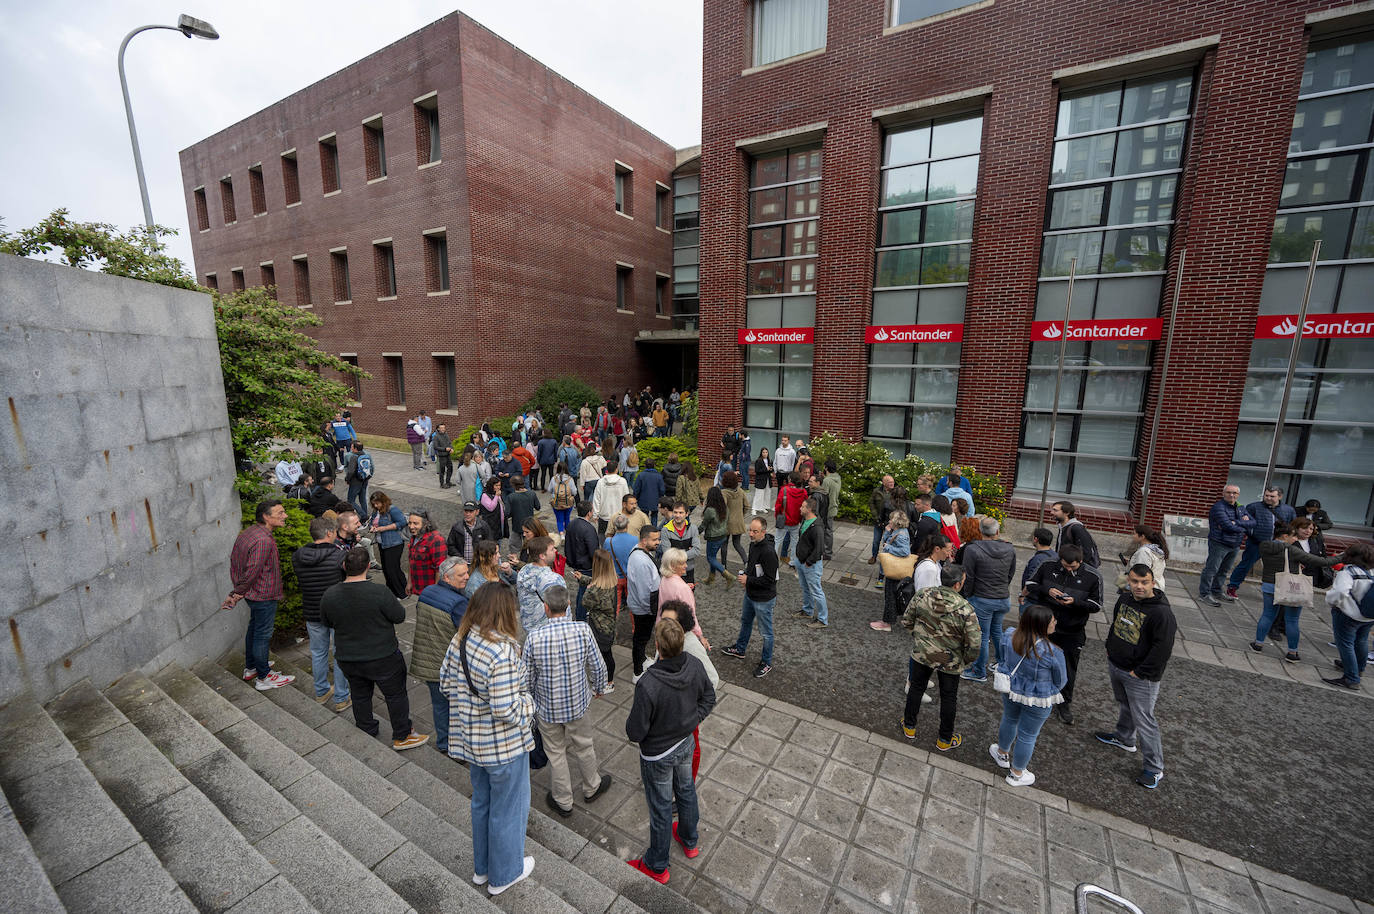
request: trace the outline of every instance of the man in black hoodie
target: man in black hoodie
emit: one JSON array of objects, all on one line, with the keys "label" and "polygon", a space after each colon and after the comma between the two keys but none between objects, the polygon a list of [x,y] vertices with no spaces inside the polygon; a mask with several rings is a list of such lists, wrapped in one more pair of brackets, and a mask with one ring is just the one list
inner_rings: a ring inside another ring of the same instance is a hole
[{"label": "man in black hoodie", "polygon": [[565,531],[564,548],[568,568],[572,570],[578,583],[578,589],[575,604],[575,621],[586,622],[586,614],[582,602],[585,591],[592,578],[594,555],[601,545],[601,540],[597,533],[594,512],[590,501],[579,499],[575,504],[575,515],[568,523]]},{"label": "man in black hoodie", "polygon": [[1150,789],[1157,788],[1163,776],[1162,746],[1159,727],[1153,715],[1164,670],[1171,655],[1177,628],[1175,617],[1166,598],[1155,586],[1152,569],[1146,564],[1136,564],[1128,570],[1128,588],[1122,591],[1115,605],[1113,623],[1106,641],[1110,679],[1119,708],[1119,717],[1115,731],[1096,733],[1098,741],[1135,753],[1138,737],[1143,756],[1143,768],[1135,783]]},{"label": "man in black hoodie", "polygon": [[[698,801],[692,777],[693,732],[714,708],[717,698],[701,662],[683,651],[684,631],[674,619],[664,619],[655,626],[654,634],[659,660],[645,670],[635,689],[634,701],[625,725],[628,739],[639,744],[641,772],[650,819],[650,844],[642,858],[628,861],[630,865],[663,885],[669,881],[670,836],[679,843],[688,859],[698,856]],[[678,823],[672,823],[673,800],[677,805]]]},{"label": "man in black hoodie", "polygon": [[343,554],[336,545],[336,522],[318,516],[310,524],[311,543],[300,547],[292,555],[292,563],[301,593],[303,614],[309,637],[316,702],[324,704],[333,698],[333,708],[337,713],[347,710],[351,705],[349,685],[336,660],[333,666],[334,680],[331,688],[329,677],[329,661],[334,631],[322,622],[320,614],[320,599],[328,588],[343,581]]},{"label": "man in black hoodie", "polygon": [[1085,563],[1082,549],[1075,545],[1064,545],[1058,554],[1058,561],[1043,561],[1025,586],[1028,602],[1045,605],[1053,610],[1057,626],[1048,638],[1065,653],[1067,681],[1061,691],[1063,702],[1056,706],[1059,717],[1065,724],[1072,725],[1074,721],[1071,705],[1076,672],[1086,638],[1086,624],[1090,615],[1102,610],[1102,582],[1097,570]]},{"label": "man in black hoodie", "polygon": [[766,524],[763,518],[755,516],[748,523],[748,533],[751,543],[745,566],[738,576],[744,590],[740,632],[735,643],[722,649],[723,653],[739,659],[745,658],[754,623],[757,620],[763,643],[761,661],[754,671],[755,678],[761,678],[770,673],[774,640],[773,627],[773,613],[777,592],[778,557],[775,551],[772,535],[767,533]]}]

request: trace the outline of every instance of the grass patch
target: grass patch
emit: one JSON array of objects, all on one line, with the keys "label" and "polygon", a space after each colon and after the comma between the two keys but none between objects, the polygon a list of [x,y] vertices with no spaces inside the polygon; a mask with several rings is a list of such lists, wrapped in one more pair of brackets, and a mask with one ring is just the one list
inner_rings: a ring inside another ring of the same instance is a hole
[{"label": "grass patch", "polygon": [[409,445],[404,438],[366,434],[359,434],[358,437],[366,449],[386,450],[409,454],[411,450]]}]

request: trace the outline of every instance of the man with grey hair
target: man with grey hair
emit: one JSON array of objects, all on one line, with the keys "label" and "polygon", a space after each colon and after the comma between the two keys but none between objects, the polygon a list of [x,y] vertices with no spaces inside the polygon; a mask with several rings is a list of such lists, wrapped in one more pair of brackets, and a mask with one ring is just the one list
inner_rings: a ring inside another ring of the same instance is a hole
[{"label": "man with grey hair", "polygon": [[409,673],[426,684],[430,691],[436,735],[436,748],[447,757],[449,735],[449,701],[439,687],[439,672],[448,648],[466,611],[468,600],[464,593],[469,577],[469,564],[460,556],[447,557],[438,567],[438,582],[427,587],[420,593],[416,606],[413,648]]},{"label": "man with grey hair", "polygon": [[573,794],[568,758],[570,752],[581,774],[581,792],[587,803],[596,800],[611,787],[612,776],[600,773],[593,741],[594,729],[585,716],[593,693],[599,696],[606,688],[607,670],[590,627],[568,616],[569,595],[564,584],[550,586],[540,594],[547,622],[528,632],[523,651],[529,683],[534,698],[539,730],[548,760],[552,786],[545,799],[550,810],[567,819],[573,811]]},{"label": "man with grey hair", "polygon": [[[1223,489],[1222,496],[1210,507],[1208,519],[1207,557],[1199,579],[1199,597],[1211,606],[1220,607],[1223,586],[1247,536],[1255,527],[1255,520],[1238,503],[1241,488],[1234,484],[1226,484]],[[1233,601],[1234,597],[1227,595],[1226,600]]]},{"label": "man with grey hair", "polygon": [[964,568],[966,576],[962,592],[973,607],[982,631],[980,653],[972,667],[962,673],[964,679],[986,681],[990,646],[994,654],[1000,650],[1002,635],[1002,620],[1011,607],[1010,590],[1016,558],[1013,544],[999,538],[1000,524],[992,517],[984,516],[979,519],[980,531],[985,538],[966,544],[956,561]]},{"label": "man with grey hair", "polygon": [[1247,531],[1245,547],[1240,559],[1231,574],[1225,592],[1226,598],[1233,600],[1238,598],[1238,588],[1260,556],[1260,544],[1273,539],[1275,525],[1279,522],[1290,524],[1297,515],[1293,506],[1282,503],[1283,490],[1275,486],[1267,486],[1262,493],[1262,500],[1245,505],[1245,512],[1254,522],[1253,529]]}]

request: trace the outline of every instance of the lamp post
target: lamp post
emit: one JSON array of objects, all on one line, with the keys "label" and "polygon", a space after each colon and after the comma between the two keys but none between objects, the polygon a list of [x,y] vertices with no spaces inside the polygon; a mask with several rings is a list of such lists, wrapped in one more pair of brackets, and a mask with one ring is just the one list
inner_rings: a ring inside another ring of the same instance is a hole
[{"label": "lamp post", "polygon": [[131,39],[138,33],[149,30],[164,29],[181,31],[187,38],[196,37],[213,41],[220,37],[218,32],[207,22],[181,13],[177,25],[146,25],[134,29],[127,34],[121,43],[118,54],[118,68],[143,208],[145,225],[151,230],[154,225],[148,192],[134,120],[124,66],[125,51]]}]

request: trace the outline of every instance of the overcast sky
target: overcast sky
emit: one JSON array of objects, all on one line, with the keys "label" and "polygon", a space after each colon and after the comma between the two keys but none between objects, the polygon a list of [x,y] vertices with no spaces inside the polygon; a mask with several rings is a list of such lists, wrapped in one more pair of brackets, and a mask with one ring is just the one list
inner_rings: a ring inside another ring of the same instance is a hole
[{"label": "overcast sky", "polygon": [[0,74],[4,139],[0,147],[0,219],[10,231],[34,224],[55,208],[65,205],[78,220],[108,222],[127,229],[143,219],[116,67],[118,45],[127,31],[145,24],[174,24],[182,11],[210,22],[223,36],[216,42],[188,39],[173,31],[147,31],[133,39],[126,54],[126,68],[155,221],[179,229],[169,248],[192,268],[178,157],[182,149],[418,29],[457,8],[679,149],[700,142],[702,6],[689,0],[463,0],[459,2],[324,0],[186,0],[187,5],[129,0],[40,3],[0,2]]}]

